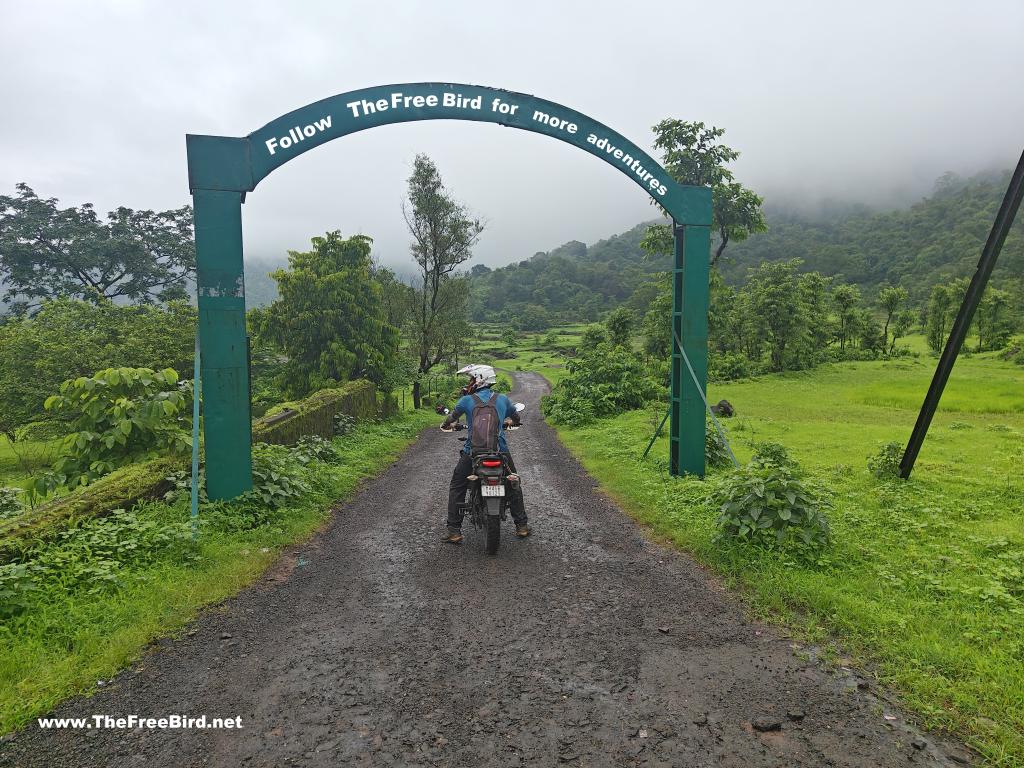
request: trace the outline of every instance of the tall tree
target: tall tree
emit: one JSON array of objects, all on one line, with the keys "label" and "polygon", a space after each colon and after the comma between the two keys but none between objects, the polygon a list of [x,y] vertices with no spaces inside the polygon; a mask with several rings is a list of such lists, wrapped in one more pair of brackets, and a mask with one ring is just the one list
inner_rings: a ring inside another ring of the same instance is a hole
[{"label": "tall tree", "polygon": [[832,296],[833,302],[835,306],[838,319],[838,333],[841,350],[845,350],[848,341],[853,339],[858,329],[861,316],[859,312],[859,306],[861,298],[860,291],[856,285],[840,284],[833,289]]},{"label": "tall tree", "polygon": [[942,284],[936,284],[932,289],[926,309],[926,337],[930,348],[937,353],[941,351],[946,339],[950,311],[953,301],[949,286]]},{"label": "tall tree", "polygon": [[195,254],[190,206],[159,212],[120,207],[101,220],[90,203],[61,209],[56,198],[40,199],[28,185],[18,183],[16,196],[0,196],[0,276],[7,284],[4,296],[17,314],[37,306],[41,300],[65,297],[94,301],[120,298],[143,304],[185,298],[186,280],[195,273]]},{"label": "tall tree", "polygon": [[285,391],[292,396],[301,396],[317,389],[362,377],[387,387],[390,371],[398,351],[399,331],[389,322],[381,285],[372,276],[371,238],[361,235],[345,238],[336,231],[312,239],[312,250],[305,252],[289,251],[289,268],[271,273],[278,286],[279,298],[265,309],[259,322],[259,334],[288,356],[281,383]]},{"label": "tall tree", "polygon": [[[412,341],[418,364],[417,371],[420,377],[457,351],[461,337],[468,331],[467,313],[469,280],[454,275],[457,268],[470,259],[484,227],[481,221],[470,216],[466,207],[455,200],[446,187],[434,162],[424,153],[415,157],[412,175],[408,178],[408,200],[402,203],[403,214],[412,238],[411,251],[419,270],[420,284],[417,289],[415,314],[412,323]],[[420,383],[418,376],[413,389],[414,406],[418,408],[421,400]]]},{"label": "tall tree", "polygon": [[763,324],[772,370],[781,371],[796,367],[803,367],[807,361],[803,355],[810,346],[807,342],[809,334],[809,320],[798,282],[796,272],[801,263],[798,259],[784,262],[764,263],[751,273],[748,289],[751,296],[750,310],[758,317]]},{"label": "tall tree", "polygon": [[[681,184],[712,187],[712,228],[717,236],[717,244],[711,260],[712,268],[717,265],[729,243],[743,241],[753,234],[768,231],[762,207],[763,199],[736,181],[727,164],[739,157],[739,152],[719,142],[725,131],[714,126],[708,127],[702,122],[691,122],[665,118],[653,127],[655,135],[654,146],[662,152],[663,164],[670,175]],[[642,245],[652,253],[671,253],[672,236],[668,225],[652,225]]]},{"label": "tall tree", "polygon": [[989,286],[985,292],[978,306],[974,321],[974,325],[978,338],[976,352],[1002,348],[1007,342],[1013,329],[1006,310],[1010,302],[1010,294],[1006,291]]},{"label": "tall tree", "polygon": [[883,347],[888,344],[888,336],[890,325],[905,302],[908,298],[908,291],[901,286],[887,286],[880,291],[879,296],[879,303],[886,313],[886,318],[883,329],[883,335],[882,339]]}]

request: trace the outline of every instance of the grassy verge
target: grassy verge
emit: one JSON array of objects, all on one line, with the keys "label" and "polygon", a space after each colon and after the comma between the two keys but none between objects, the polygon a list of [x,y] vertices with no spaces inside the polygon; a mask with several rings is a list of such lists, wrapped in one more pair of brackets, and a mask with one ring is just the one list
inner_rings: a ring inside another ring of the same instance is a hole
[{"label": "grassy verge", "polygon": [[175,632],[192,619],[201,608],[229,596],[254,581],[276,558],[280,548],[304,539],[328,518],[331,502],[351,496],[359,481],[384,469],[435,416],[427,413],[404,415],[390,422],[360,425],[350,434],[332,441],[338,454],[334,461],[286,464],[288,474],[304,484],[304,490],[274,509],[258,500],[212,504],[201,510],[202,526],[197,543],[188,536],[189,504],[185,496],[172,503],[148,503],[133,511],[130,523],[119,527],[111,520],[86,523],[71,537],[42,545],[32,561],[59,565],[58,575],[39,580],[34,590],[26,593],[24,610],[0,623],[0,734],[21,726],[69,696],[84,693],[134,660],[152,639]]},{"label": "grassy verge", "polygon": [[929,727],[948,729],[966,738],[993,766],[1024,766],[1024,501],[1024,485],[1019,470],[1024,454],[1024,369],[983,355],[960,360],[911,482],[880,482],[867,473],[866,460],[884,441],[906,441],[933,368],[931,359],[839,364],[813,371],[711,387],[710,399],[727,398],[737,407],[738,417],[726,423],[740,461],[747,459],[752,442],[770,440],[785,444],[811,480],[824,486],[833,494],[833,549],[822,565],[807,567],[753,551],[713,543],[715,511],[705,501],[709,483],[667,477],[667,440],[659,439],[646,462],[637,460],[664,410],[636,411],[582,429],[559,429],[563,440],[611,495],[639,520],[724,575],[728,583],[743,590],[760,616],[787,623],[820,643],[837,637],[844,652],[877,671],[880,682],[897,690]]},{"label": "grassy verge", "polygon": [[15,446],[6,435],[0,435],[0,486],[8,486],[17,487],[29,479],[32,473],[41,471],[51,464],[56,455],[59,441],[55,440],[37,441],[19,441]]}]

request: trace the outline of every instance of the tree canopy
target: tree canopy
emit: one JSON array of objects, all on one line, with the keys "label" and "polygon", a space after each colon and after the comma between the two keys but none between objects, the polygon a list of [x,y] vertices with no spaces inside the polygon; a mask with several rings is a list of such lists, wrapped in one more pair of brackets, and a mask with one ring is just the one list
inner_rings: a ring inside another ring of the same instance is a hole
[{"label": "tree canopy", "polygon": [[42,199],[26,184],[18,184],[16,196],[0,196],[0,276],[7,286],[3,297],[15,313],[38,307],[42,299],[75,298],[87,300],[126,299],[138,304],[186,298],[186,282],[196,272],[191,207],[156,212],[119,207],[101,220],[90,203],[60,209],[56,198]]},{"label": "tree canopy", "polygon": [[300,396],[316,389],[363,377],[380,384],[385,383],[398,351],[399,330],[389,323],[381,285],[372,277],[371,238],[360,235],[345,238],[335,231],[312,239],[309,252],[289,251],[289,268],[276,271],[271,275],[278,285],[279,298],[256,314],[254,325],[261,336],[287,355],[280,383],[289,395]]}]

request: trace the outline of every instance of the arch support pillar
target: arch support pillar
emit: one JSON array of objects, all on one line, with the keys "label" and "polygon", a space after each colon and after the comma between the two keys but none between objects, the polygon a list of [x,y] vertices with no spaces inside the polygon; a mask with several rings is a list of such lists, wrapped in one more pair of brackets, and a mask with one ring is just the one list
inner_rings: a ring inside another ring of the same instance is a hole
[{"label": "arch support pillar", "polygon": [[237,191],[193,189],[201,366],[207,494],[210,499],[230,499],[252,489],[251,454],[251,416],[248,342],[246,330],[241,216],[242,193]]},{"label": "arch support pillar", "polygon": [[[707,327],[710,243],[710,226],[685,225],[673,222],[674,264],[672,274],[673,303],[672,324],[670,451],[669,469],[671,475],[692,474],[702,478],[705,473],[705,404],[707,381]],[[692,375],[679,349],[678,339],[693,369]]]}]

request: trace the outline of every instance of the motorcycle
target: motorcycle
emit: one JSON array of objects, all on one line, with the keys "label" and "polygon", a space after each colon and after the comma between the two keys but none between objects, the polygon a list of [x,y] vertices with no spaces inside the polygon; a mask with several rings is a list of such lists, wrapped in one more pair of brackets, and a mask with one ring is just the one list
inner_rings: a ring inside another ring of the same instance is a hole
[{"label": "motorcycle", "polygon": [[[497,554],[500,542],[501,525],[507,518],[512,495],[519,488],[520,480],[518,474],[510,472],[503,455],[497,452],[473,454],[473,472],[468,477],[467,495],[462,511],[468,517],[475,528],[484,530],[485,551],[491,555]],[[525,408],[524,403],[515,403],[516,413],[521,413]],[[456,430],[464,430],[466,426],[459,421],[452,426]],[[505,426],[506,431],[518,430],[520,425]],[[458,437],[463,443],[467,437]]]}]

